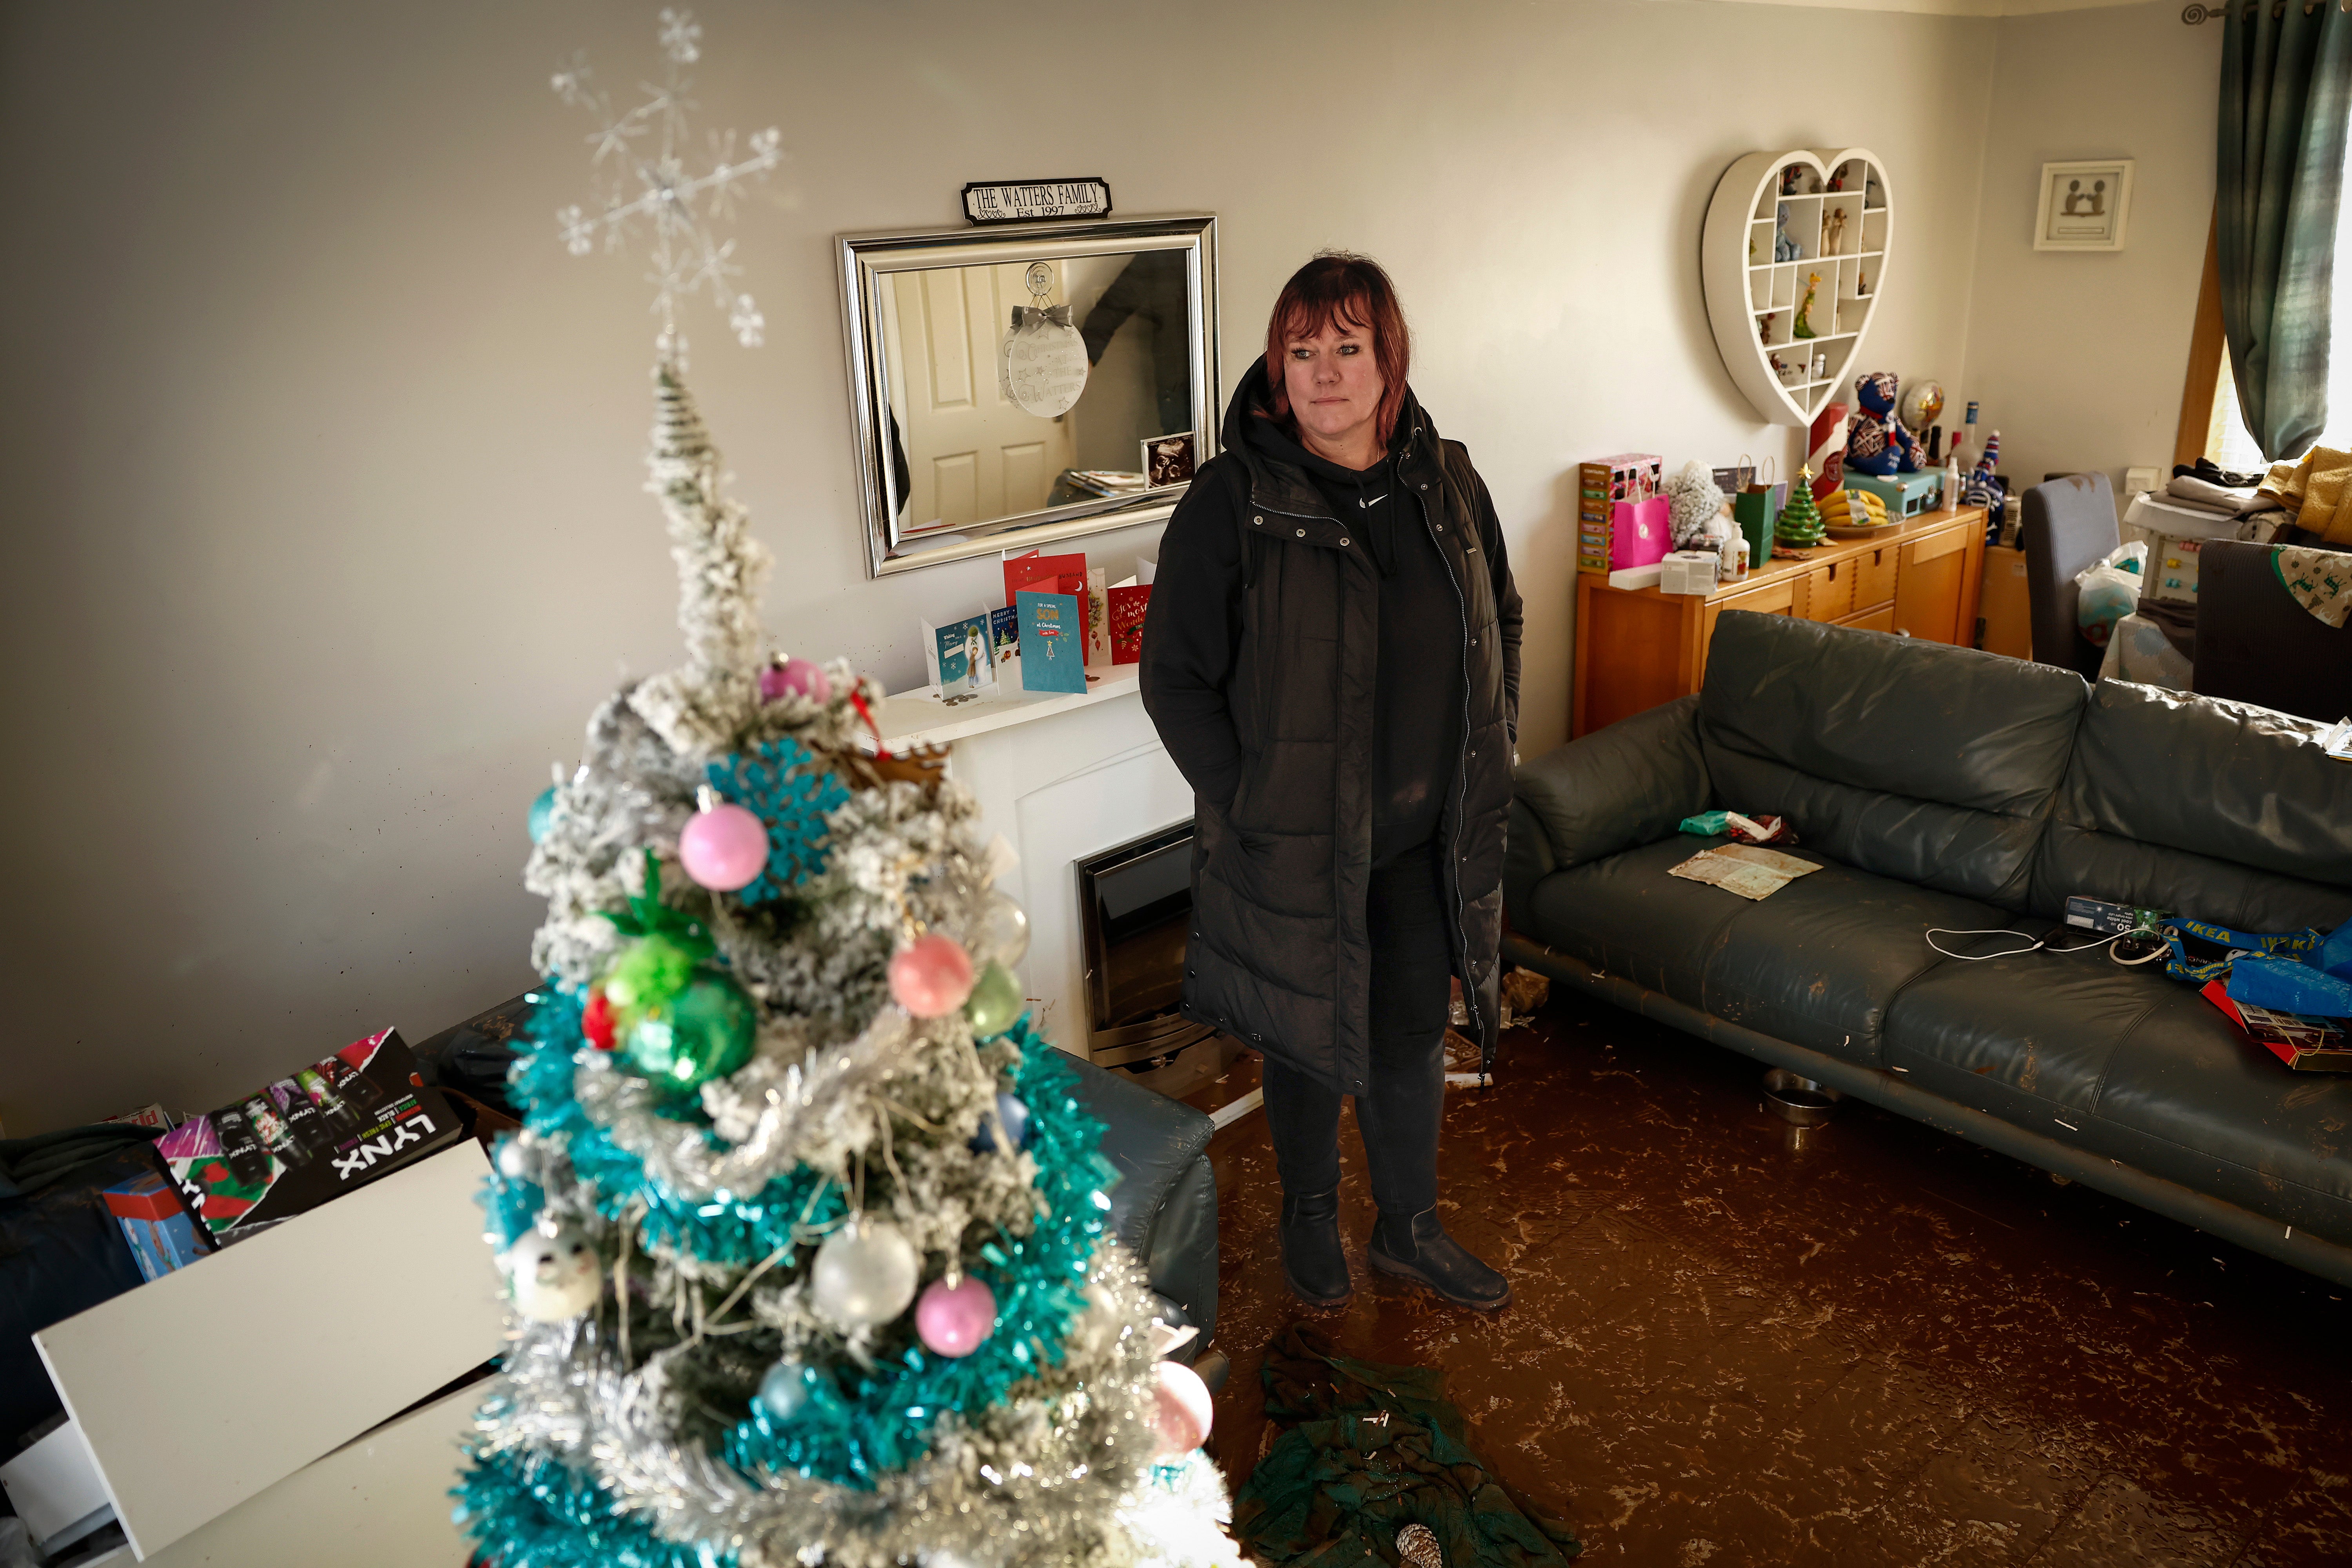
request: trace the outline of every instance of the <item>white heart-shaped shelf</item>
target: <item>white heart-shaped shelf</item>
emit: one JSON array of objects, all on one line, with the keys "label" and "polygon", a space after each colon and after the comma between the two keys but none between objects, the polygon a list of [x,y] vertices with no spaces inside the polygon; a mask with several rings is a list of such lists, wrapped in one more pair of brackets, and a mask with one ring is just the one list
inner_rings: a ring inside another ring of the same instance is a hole
[{"label": "white heart-shaped shelf", "polygon": [[1722,175],[1709,205],[1702,237],[1702,279],[1710,321],[1727,369],[1763,417],[1776,423],[1808,426],[1827,403],[1867,369],[1858,357],[1883,290],[1892,244],[1891,184],[1881,159],[1864,149],[1757,152],[1740,158]]}]

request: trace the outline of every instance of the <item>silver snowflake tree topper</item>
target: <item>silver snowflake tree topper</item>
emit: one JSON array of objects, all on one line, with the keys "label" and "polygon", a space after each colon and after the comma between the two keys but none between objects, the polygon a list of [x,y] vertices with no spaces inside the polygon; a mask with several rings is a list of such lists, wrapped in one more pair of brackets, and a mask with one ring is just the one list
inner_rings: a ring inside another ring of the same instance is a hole
[{"label": "silver snowflake tree topper", "polygon": [[735,132],[709,136],[708,171],[693,174],[686,164],[690,82],[683,71],[700,58],[701,27],[688,12],[667,7],[659,13],[658,39],[666,64],[663,82],[639,84],[646,99],[626,111],[615,111],[611,94],[594,81],[583,56],[552,75],[551,86],[565,103],[589,110],[600,128],[588,136],[601,210],[591,214],[576,204],[558,210],[561,236],[572,255],[587,256],[601,242],[607,254],[622,252],[649,225],[653,310],[662,321],[656,349],[662,362],[684,369],[688,344],[677,326],[680,302],[707,289],[743,347],[761,346],[765,321],[751,295],[730,287],[742,269],[731,259],[735,241],[719,239],[714,228],[731,217],[736,187],[745,180],[762,179],[782,161],[780,132],[772,126],[749,137],[747,157],[737,160]]}]

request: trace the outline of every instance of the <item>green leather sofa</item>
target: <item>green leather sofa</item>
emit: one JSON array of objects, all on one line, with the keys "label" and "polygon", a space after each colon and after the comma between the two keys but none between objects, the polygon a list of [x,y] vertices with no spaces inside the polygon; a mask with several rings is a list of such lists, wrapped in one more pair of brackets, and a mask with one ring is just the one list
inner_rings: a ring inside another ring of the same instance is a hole
[{"label": "green leather sofa", "polygon": [[[1974,963],[1939,956],[1923,937],[1927,928],[2059,931],[2066,898],[2080,893],[2264,932],[2352,921],[2352,768],[2321,753],[2323,725],[2258,708],[2113,681],[2090,686],[2071,670],[1785,617],[1732,612],[1717,627],[1702,691],[1574,741],[1518,768],[1506,874],[1507,957],[1633,1010],[2352,1286],[2352,1078],[2292,1072],[2160,963],[2126,969],[2103,952],[2041,952]],[[1667,871],[1716,840],[1679,833],[1682,818],[1711,807],[1784,815],[1801,838],[1794,853],[1823,867],[1758,902]],[[1990,952],[2015,939],[1937,939],[1958,952]]]}]

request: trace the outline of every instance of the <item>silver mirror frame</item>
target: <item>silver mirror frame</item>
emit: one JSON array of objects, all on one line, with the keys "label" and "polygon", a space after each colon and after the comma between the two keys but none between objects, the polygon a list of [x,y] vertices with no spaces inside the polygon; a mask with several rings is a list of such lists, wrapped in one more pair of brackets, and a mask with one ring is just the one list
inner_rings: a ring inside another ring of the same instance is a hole
[{"label": "silver mirror frame", "polygon": [[1196,468],[1216,454],[1220,404],[1216,219],[1210,214],[1177,214],[1114,220],[1072,220],[945,229],[849,234],[839,237],[838,252],[853,437],[871,577],[880,576],[1167,519],[1189,484],[1163,487],[1132,498],[1095,499],[955,530],[953,541],[924,545],[919,534],[900,530],[877,415],[888,397],[883,377],[880,289],[892,273],[950,266],[992,265],[1159,249],[1188,251],[1187,277],[1194,330],[1191,345]]}]

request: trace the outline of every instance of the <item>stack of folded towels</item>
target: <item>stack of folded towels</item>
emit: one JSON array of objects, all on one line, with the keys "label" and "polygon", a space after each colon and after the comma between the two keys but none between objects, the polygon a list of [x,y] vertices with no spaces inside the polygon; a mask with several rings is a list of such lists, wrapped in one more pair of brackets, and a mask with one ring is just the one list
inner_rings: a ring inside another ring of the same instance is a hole
[{"label": "stack of folded towels", "polygon": [[2226,472],[2206,458],[2176,468],[2160,498],[2167,505],[2246,520],[2240,535],[2267,542],[2281,536],[2290,525],[2315,537],[2315,542],[2336,548],[2352,548],[2352,453],[2316,446],[2301,458],[2276,463],[2262,475]]}]

